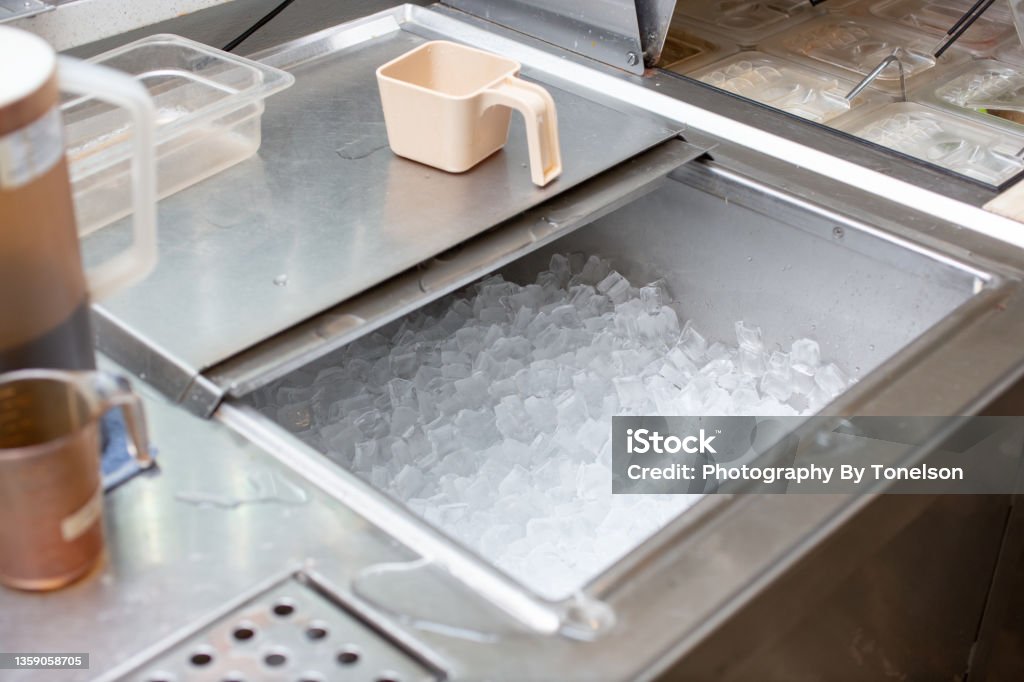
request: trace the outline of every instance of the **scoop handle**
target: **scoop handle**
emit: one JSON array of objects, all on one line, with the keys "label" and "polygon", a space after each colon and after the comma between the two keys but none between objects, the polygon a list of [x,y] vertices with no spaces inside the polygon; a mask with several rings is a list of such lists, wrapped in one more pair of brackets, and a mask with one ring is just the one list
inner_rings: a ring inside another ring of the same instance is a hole
[{"label": "scoop handle", "polygon": [[485,109],[494,106],[505,106],[519,111],[524,117],[526,128],[532,180],[536,185],[543,187],[559,176],[562,171],[556,108],[553,97],[542,87],[513,75],[498,84],[484,91],[482,103]]}]

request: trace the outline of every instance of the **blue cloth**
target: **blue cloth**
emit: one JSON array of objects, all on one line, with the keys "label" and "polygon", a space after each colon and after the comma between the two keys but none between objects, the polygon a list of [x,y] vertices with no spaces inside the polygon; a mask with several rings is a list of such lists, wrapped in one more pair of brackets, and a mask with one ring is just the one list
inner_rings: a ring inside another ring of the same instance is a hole
[{"label": "blue cloth", "polygon": [[[106,413],[101,421],[101,443],[102,449],[101,468],[103,487],[106,492],[135,476],[143,470],[129,452],[127,446],[127,433],[122,411],[118,409],[113,409]],[[151,447],[150,454],[155,457],[157,451]]]}]

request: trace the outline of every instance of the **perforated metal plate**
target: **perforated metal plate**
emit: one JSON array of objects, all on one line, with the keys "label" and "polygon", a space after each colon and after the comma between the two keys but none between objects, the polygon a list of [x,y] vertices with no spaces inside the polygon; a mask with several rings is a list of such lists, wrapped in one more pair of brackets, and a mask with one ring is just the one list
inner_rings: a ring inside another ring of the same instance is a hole
[{"label": "perforated metal plate", "polygon": [[427,682],[441,678],[421,662],[350,613],[302,575],[298,574],[253,598],[168,648],[121,680],[136,682],[315,682]]}]

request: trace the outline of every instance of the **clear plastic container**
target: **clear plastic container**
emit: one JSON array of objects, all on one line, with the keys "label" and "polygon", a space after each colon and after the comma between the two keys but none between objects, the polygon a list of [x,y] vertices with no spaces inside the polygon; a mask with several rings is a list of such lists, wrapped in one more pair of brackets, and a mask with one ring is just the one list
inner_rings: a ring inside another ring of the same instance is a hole
[{"label": "clear plastic container", "polygon": [[944,108],[986,124],[1008,126],[1019,133],[1024,131],[1024,72],[1018,67],[991,60],[978,60],[951,72],[936,73],[936,77],[925,87],[920,88],[914,97],[927,104]]},{"label": "clear plastic container", "polygon": [[866,90],[851,103],[844,96],[854,87],[855,82],[790,62],[778,57],[754,51],[748,51],[727,58],[689,74],[695,79],[815,122],[825,123],[856,109],[890,103],[892,98],[876,91]]},{"label": "clear plastic container", "polygon": [[[827,16],[795,27],[766,41],[761,48],[765,51],[857,81],[867,75],[898,48],[902,48],[902,60],[908,87],[912,88],[921,76],[939,64],[958,64],[968,59],[968,54],[953,47],[937,61],[931,54],[936,42],[935,38],[872,18],[852,18],[840,16]],[[897,95],[900,91],[899,70],[896,64],[890,64],[872,84],[873,88]]]},{"label": "clear plastic container", "polygon": [[[961,0],[883,0],[870,5],[869,10],[871,15],[889,21],[894,21],[935,37],[935,43],[953,26],[970,7],[972,3]],[[955,44],[977,56],[989,56],[999,44],[1013,32],[1011,16],[1001,3],[990,7]]]},{"label": "clear plastic container", "polygon": [[[265,98],[293,84],[293,75],[174,35],[154,35],[97,56],[90,60],[132,74],[149,90],[157,109],[157,191],[161,199],[240,162],[257,151],[261,141],[261,121]],[[84,235],[130,213],[130,150],[131,124],[125,112],[90,97],[65,100],[62,109],[79,230]]]},{"label": "clear plastic container", "polygon": [[699,28],[693,29],[685,27],[678,22],[673,22],[672,28],[666,40],[662,55],[663,68],[676,73],[688,74],[694,70],[737,52],[740,48],[730,40]]},{"label": "clear plastic container", "polygon": [[845,120],[837,127],[871,142],[887,147],[949,170],[997,187],[1024,171],[1024,160],[1016,155],[1024,148],[1024,135],[1012,133],[943,111],[930,108],[920,104],[901,102],[885,106]]},{"label": "clear plastic container", "polygon": [[761,40],[790,26],[795,22],[802,21],[817,14],[808,0],[689,0],[678,5],[681,14],[699,21],[733,39],[738,45],[746,47],[756,47]]},{"label": "clear plastic container", "polygon": [[1017,33],[1018,42],[1024,45],[1024,0],[1008,0],[1009,8]]},{"label": "clear plastic container", "polygon": [[1024,66],[1024,46],[1016,34],[1000,45],[995,52],[995,58],[1002,62],[1019,66]]}]

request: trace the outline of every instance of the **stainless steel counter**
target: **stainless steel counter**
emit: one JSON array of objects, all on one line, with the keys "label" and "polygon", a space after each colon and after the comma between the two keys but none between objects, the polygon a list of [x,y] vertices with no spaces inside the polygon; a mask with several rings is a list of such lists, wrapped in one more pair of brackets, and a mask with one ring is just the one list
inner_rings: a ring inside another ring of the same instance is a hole
[{"label": "stainless steel counter", "polygon": [[337,579],[358,568],[363,556],[369,563],[408,560],[411,555],[361,520],[358,515],[333,501],[219,423],[193,417],[136,382],[145,399],[152,440],[159,452],[159,470],[135,478],[106,495],[108,557],[99,572],[56,594],[33,594],[0,589],[0,647],[5,651],[78,651],[91,653],[90,671],[3,671],[4,680],[91,680],[120,666],[247,591],[311,561]]},{"label": "stainless steel counter", "polygon": [[[961,623],[977,620],[1006,517],[1007,500],[994,497],[953,503],[922,497],[749,496],[708,498],[587,587],[577,602],[543,603],[479,566],[480,561],[236,400],[228,400],[209,421],[194,417],[142,384],[161,471],[135,479],[108,495],[109,559],[99,572],[67,590],[44,596],[0,591],[0,650],[88,651],[94,667],[87,672],[28,671],[5,676],[14,680],[156,680],[155,670],[211,671],[187,660],[209,646],[218,662],[236,647],[217,638],[239,618],[254,618],[285,594],[366,627],[376,656],[393,656],[397,667],[456,679],[647,680],[667,671],[700,679],[749,679],[764,659],[780,674],[795,670],[936,677],[965,660],[974,636]],[[833,406],[835,412],[948,414],[977,412],[1024,374],[1024,295],[1020,283],[1024,262],[1016,224],[994,220],[958,195],[937,198],[942,186],[885,185],[884,167],[865,169],[828,155],[814,134],[806,146],[702,108],[702,99],[663,73],[643,80],[541,51],[526,39],[533,65],[557,67],[566,79],[590,79],[611,96],[688,124],[686,138],[714,147],[713,157],[676,174],[676,180],[705,193],[705,208],[753,194],[759,211],[813,240],[874,240],[979,274],[968,301],[903,348],[894,341],[892,355]],[[295,640],[274,641],[268,629],[255,650],[261,655],[283,646],[288,665],[258,668],[251,680],[296,680],[308,664]],[[935,636],[944,643],[943,656],[927,656],[922,636],[895,652],[878,643],[900,628]],[[820,651],[816,669],[802,668],[782,639],[794,634]],[[538,237],[501,253],[508,257],[558,235],[539,229],[542,212],[515,226]],[[568,231],[611,208],[592,206],[584,218],[569,203],[560,214]],[[172,243],[179,255],[201,253],[207,244],[199,238]],[[472,254],[482,239],[500,240],[507,232],[500,228],[471,242],[452,262]],[[648,180],[613,194],[617,206],[633,200]],[[352,670],[360,680],[377,670],[340,668],[320,671],[328,680]],[[478,25],[470,21],[457,38],[479,41]],[[940,602],[934,595],[951,585],[967,586]],[[266,198],[235,180],[254,203]],[[217,201],[199,186],[190,193]],[[155,367],[134,367],[146,379]],[[665,209],[665,221],[684,211]],[[230,220],[224,230],[248,228]],[[189,233],[187,222],[169,227]],[[937,567],[922,577],[920,565]],[[886,614],[898,611],[899,627]],[[856,318],[841,329],[857,330]],[[155,306],[147,315],[169,314]]]}]

